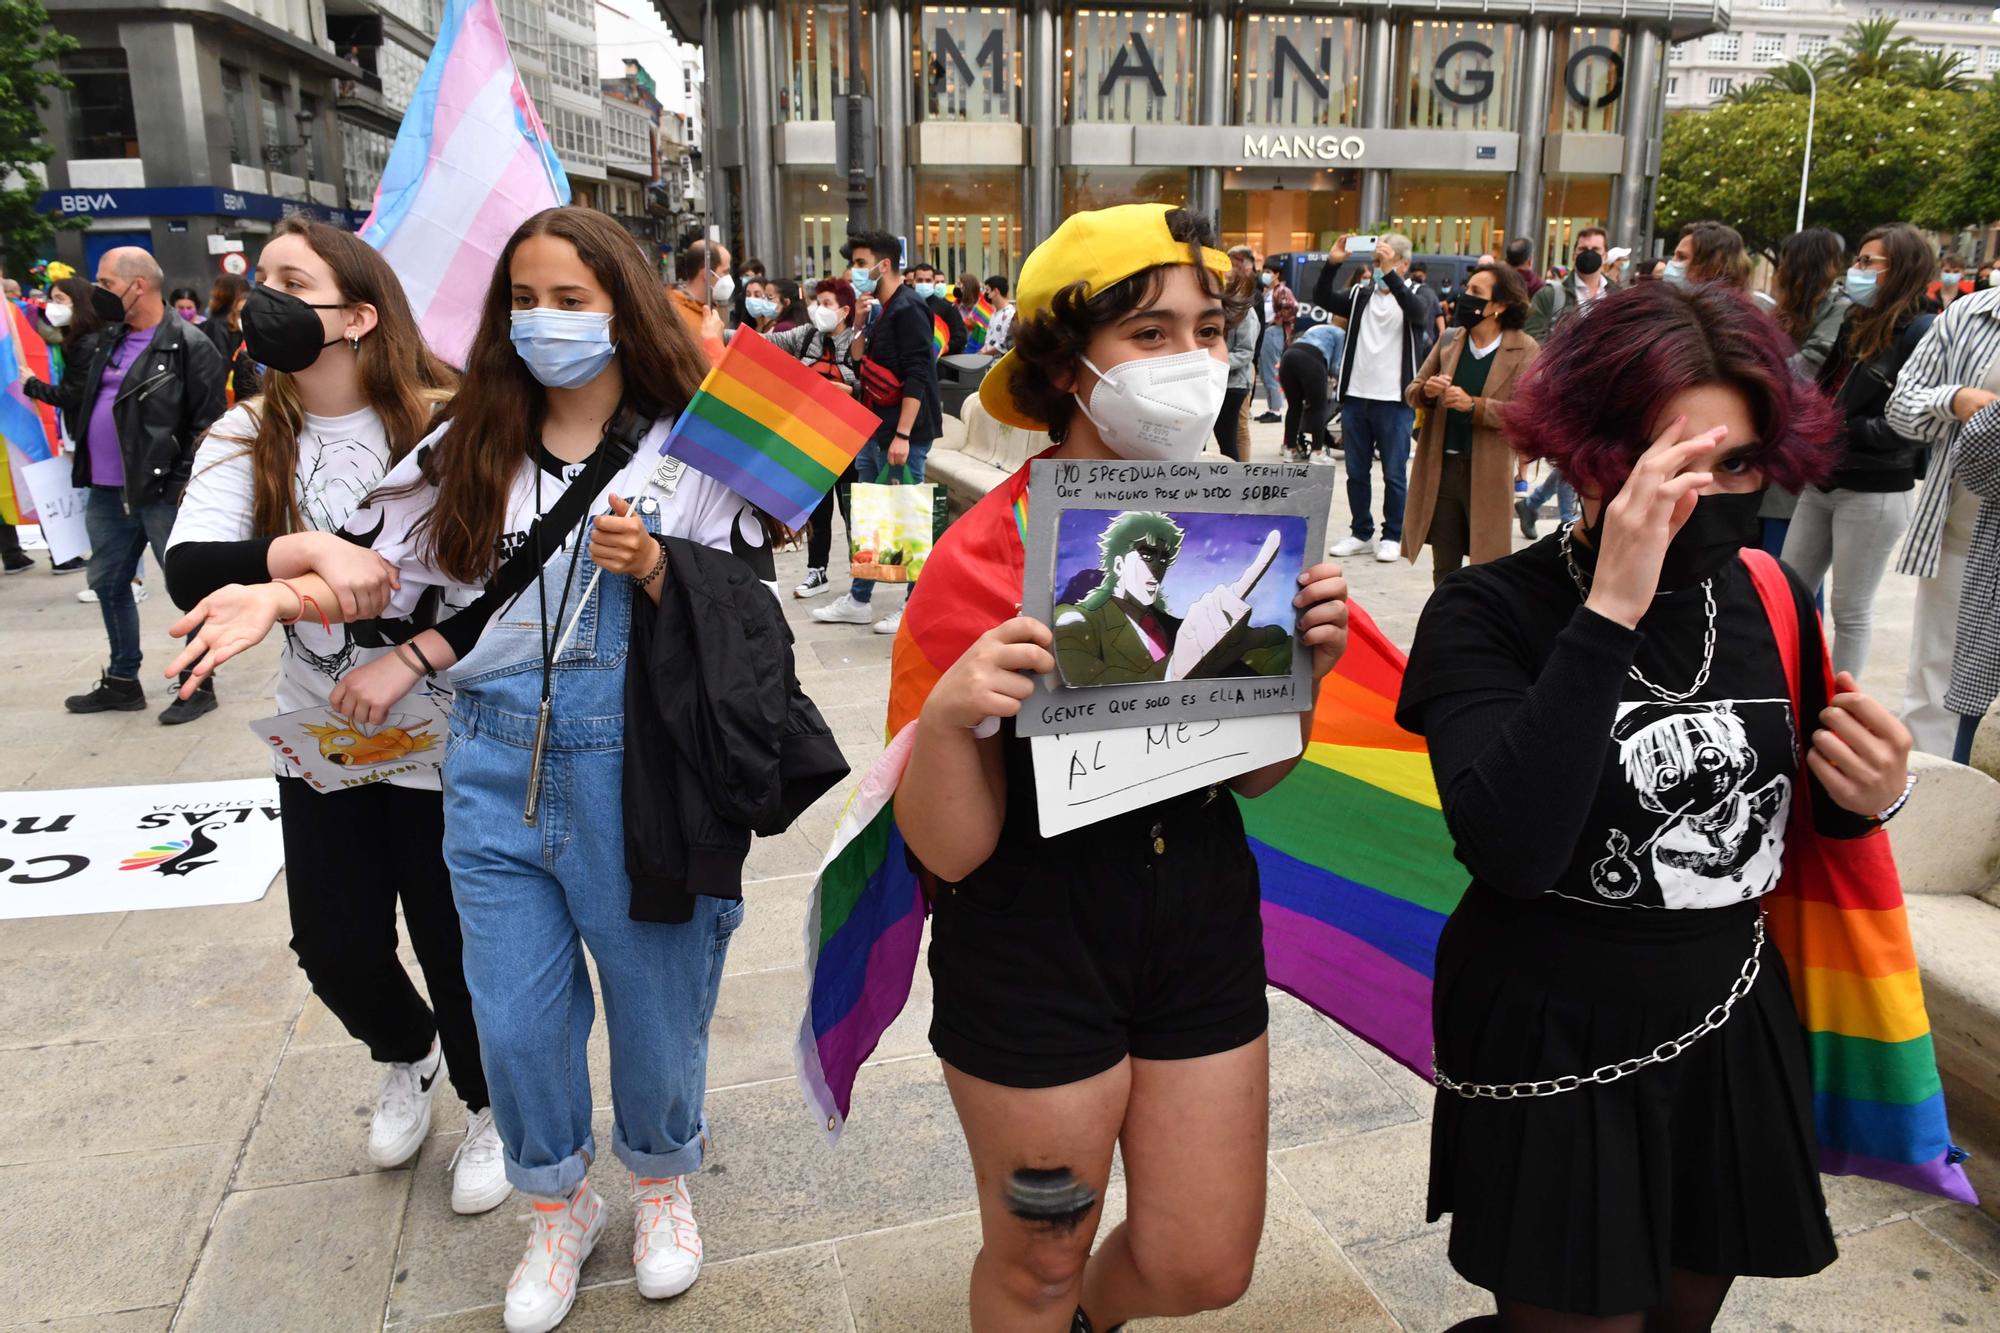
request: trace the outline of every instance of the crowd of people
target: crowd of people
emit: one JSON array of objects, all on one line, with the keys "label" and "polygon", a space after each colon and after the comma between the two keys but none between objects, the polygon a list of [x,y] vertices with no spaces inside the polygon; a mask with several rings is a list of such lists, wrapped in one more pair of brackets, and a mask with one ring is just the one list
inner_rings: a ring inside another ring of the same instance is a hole
[{"label": "crowd of people", "polygon": [[[844,274],[801,286],[698,236],[675,249],[670,280],[612,218],[569,206],[524,221],[498,258],[463,367],[432,356],[389,265],[349,232],[297,218],[272,233],[249,284],[217,284],[205,312],[140,249],[108,251],[91,282],[62,279],[39,314],[65,352],[55,380],[25,387],[59,409],[88,513],[110,665],[72,712],[143,708],[134,573],[150,545],[181,617],[171,722],[212,709],[216,668],[281,629],[278,709],[321,707],[374,726],[416,692],[450,707],[442,764],[329,797],[277,763],[294,950],[318,997],[384,1069],[364,1152],[385,1168],[417,1154],[445,1079],[469,1112],[449,1191],[460,1214],[529,1195],[531,1230],[503,1302],[511,1333],[545,1333],[565,1318],[608,1211],[591,1185],[593,960],[610,1041],[613,1153],[631,1174],[637,1290],[666,1300],[698,1279],[704,1250],[688,1182],[705,1160],[708,1036],[753,835],[781,830],[846,773],[827,726],[798,685],[776,589],[775,547],[803,535],[810,564],[798,598],[830,591],[830,540],[847,481],[918,480],[941,427],[937,340],[983,336],[982,406],[1065,460],[1241,458],[1254,386],[1296,450],[1323,452],[1338,408],[1351,526],[1291,597],[1315,689],[1346,651],[1349,605],[1339,557],[1432,554],[1437,586],[1417,629],[1396,720],[1426,740],[1445,822],[1472,883],[1438,943],[1429,1216],[1451,1215],[1450,1262],[1496,1302],[1464,1330],[1705,1330],[1738,1275],[1808,1275],[1835,1257],[1815,1160],[1806,1044],[1758,904],[1782,874],[1791,805],[1808,801],[1816,837],[1852,839],[1879,829],[1909,798],[1911,747],[1965,755],[2000,686],[2000,286],[1972,287],[1909,226],[1793,238],[1770,299],[1753,296],[1741,238],[1719,222],[1690,225],[1658,268],[1584,231],[1564,272],[1544,280],[1522,241],[1433,290],[1402,235],[1379,236],[1355,283],[1321,282],[1309,328],[1279,266],[1220,248],[1206,219],[1163,204],[1073,214],[1008,277],[950,284],[882,230],[847,237]],[[1052,837],[1039,831],[1030,745],[1013,721],[1052,658],[1052,633],[984,575],[994,550],[1019,552],[1026,468],[946,530],[912,596],[957,638],[918,706],[894,814],[932,905],[933,1042],[972,1156],[983,1235],[968,1294],[975,1328],[1091,1330],[1227,1306],[1247,1288],[1264,1222],[1270,1050],[1258,872],[1241,811],[1286,778],[1295,759]],[[710,367],[748,328],[875,413],[878,427],[800,535],[660,447]],[[1897,547],[1923,588],[1902,716],[1859,689],[1873,593]],[[812,618],[912,638],[862,578]],[[1509,521],[1535,534],[1534,462],[1567,494],[1559,531],[1514,552]],[[1809,667],[1825,653],[1813,599],[1831,575],[1833,688]],[[1123,1163],[1126,1221],[1097,1237],[1115,1149]],[[421,996],[395,953],[399,906],[430,996]],[[782,717],[781,748],[723,720]],[[783,670],[739,668],[777,650]]]}]

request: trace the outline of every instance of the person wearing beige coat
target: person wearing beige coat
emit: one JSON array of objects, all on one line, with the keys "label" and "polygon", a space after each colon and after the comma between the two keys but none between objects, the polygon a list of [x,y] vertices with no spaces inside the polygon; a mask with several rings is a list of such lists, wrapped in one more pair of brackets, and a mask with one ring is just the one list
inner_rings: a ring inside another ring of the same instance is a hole
[{"label": "person wearing beige coat", "polygon": [[1404,553],[1413,563],[1422,545],[1432,547],[1435,584],[1466,562],[1481,563],[1511,552],[1513,454],[1502,430],[1502,414],[1517,385],[1539,353],[1539,345],[1522,330],[1528,311],[1526,288],[1512,268],[1483,264],[1472,272],[1454,303],[1451,329],[1432,349],[1405,394],[1406,402],[1423,412],[1406,503]]}]

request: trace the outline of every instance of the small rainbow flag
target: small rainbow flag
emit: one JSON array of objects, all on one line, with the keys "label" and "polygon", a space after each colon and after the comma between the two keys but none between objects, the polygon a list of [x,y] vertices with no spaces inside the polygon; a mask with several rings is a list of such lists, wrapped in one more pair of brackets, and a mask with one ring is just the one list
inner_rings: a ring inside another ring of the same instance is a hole
[{"label": "small rainbow flag", "polygon": [[[1350,643],[1335,671],[1322,681],[1309,743],[1293,773],[1271,793],[1240,804],[1261,880],[1267,977],[1429,1080],[1432,1074],[1432,993],[1437,937],[1468,886],[1455,855],[1422,739],[1398,727],[1393,716],[1407,660],[1360,606],[1350,603]],[[809,1001],[795,1049],[806,1103],[830,1140],[837,1140],[849,1112],[857,1072],[908,998],[927,903],[894,821],[893,795],[914,743],[913,721],[945,670],[985,631],[1014,614],[1023,577],[1027,466],[946,531],[909,600],[894,648],[888,718],[891,743],[849,802],[820,873],[809,910]],[[1860,1174],[1966,1202],[1977,1201],[1948,1134],[1930,1035],[1898,882],[1885,834],[1822,846],[1800,800],[1787,842],[1785,881],[1766,900],[1772,938],[1785,954],[1811,1055],[1821,1167],[1832,1174]]]},{"label": "small rainbow flag", "polygon": [[27,398],[20,384],[22,368],[45,383],[53,378],[48,344],[35,334],[25,313],[11,300],[0,314],[0,387],[0,440],[4,440],[5,466],[0,468],[0,522],[17,525],[37,521],[31,497],[21,472],[27,465],[49,459],[60,451],[55,409]]},{"label": "small rainbow flag", "polygon": [[966,319],[967,333],[966,351],[973,351],[983,347],[989,331],[994,309],[989,299],[982,291],[971,313]]},{"label": "small rainbow flag", "polygon": [[736,330],[723,357],[710,371],[670,433],[661,451],[723,482],[783,525],[800,527],[881,423],[876,415],[746,326]]},{"label": "small rainbow flag", "polygon": [[942,315],[933,313],[933,331],[934,355],[941,357],[949,343],[949,335],[948,326]]}]

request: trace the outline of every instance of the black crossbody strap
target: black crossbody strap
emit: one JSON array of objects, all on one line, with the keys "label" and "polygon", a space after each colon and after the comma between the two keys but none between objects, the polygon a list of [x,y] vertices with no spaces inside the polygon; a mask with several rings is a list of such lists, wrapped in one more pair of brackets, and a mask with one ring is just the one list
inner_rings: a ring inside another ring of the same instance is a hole
[{"label": "black crossbody strap", "polygon": [[486,592],[494,597],[496,605],[502,605],[530,583],[542,566],[537,554],[558,551],[585,518],[599,490],[631,460],[643,438],[648,421],[630,407],[620,407],[585,470],[548,511],[534,522],[522,543],[487,581]]}]

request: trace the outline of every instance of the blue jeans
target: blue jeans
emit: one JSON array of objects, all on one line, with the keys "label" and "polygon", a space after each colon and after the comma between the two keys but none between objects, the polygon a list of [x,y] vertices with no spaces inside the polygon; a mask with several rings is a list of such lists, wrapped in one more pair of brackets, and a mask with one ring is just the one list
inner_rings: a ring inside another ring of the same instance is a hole
[{"label": "blue jeans", "polygon": [[1526,498],[1530,511],[1537,514],[1552,495],[1556,498],[1561,521],[1566,523],[1576,519],[1578,513],[1575,491],[1555,468],[1549,467],[1541,483],[1532,490]]},{"label": "blue jeans", "polygon": [[1375,458],[1379,455],[1384,473],[1383,538],[1388,541],[1401,541],[1414,411],[1404,403],[1355,398],[1344,401],[1340,407],[1353,537],[1367,541],[1374,536],[1371,475]]},{"label": "blue jeans", "polygon": [[1265,411],[1281,415],[1285,412],[1285,396],[1279,379],[1278,370],[1285,348],[1284,330],[1274,322],[1265,331],[1257,348],[1255,369],[1265,394]]},{"label": "blue jeans", "polygon": [[139,618],[131,584],[148,544],[161,567],[177,513],[177,505],[160,501],[127,510],[122,487],[91,486],[86,507],[86,529],[92,548],[87,567],[87,584],[97,595],[110,646],[109,676],[136,680],[142,660]]},{"label": "blue jeans", "polygon": [[[887,473],[893,473],[886,484],[902,484],[902,468],[892,468],[887,459],[887,445],[893,434],[886,430],[863,446],[855,461],[855,481],[874,484]],[[926,459],[933,443],[930,439],[912,438],[908,461],[909,479],[914,483],[922,483],[925,478]],[[850,584],[850,594],[858,603],[867,604],[871,602],[875,581],[855,578]]]},{"label": "blue jeans", "polygon": [[[708,1035],[730,937],[742,919],[742,903],[698,896],[690,923],[668,924],[631,921],[622,825],[625,657],[631,633],[629,580],[606,575],[588,600],[557,669],[535,824],[523,820],[540,686],[539,608],[532,590],[497,617],[467,660],[473,672],[453,675],[456,692],[444,767],[444,850],[463,933],[465,974],[508,1177],[524,1193],[554,1197],[574,1190],[595,1154],[587,1047],[596,1012],[584,948],[597,965],[609,1035],[613,1121],[612,1152],[643,1179],[689,1173],[703,1163]],[[566,554],[552,561],[550,607],[558,600]]]}]

